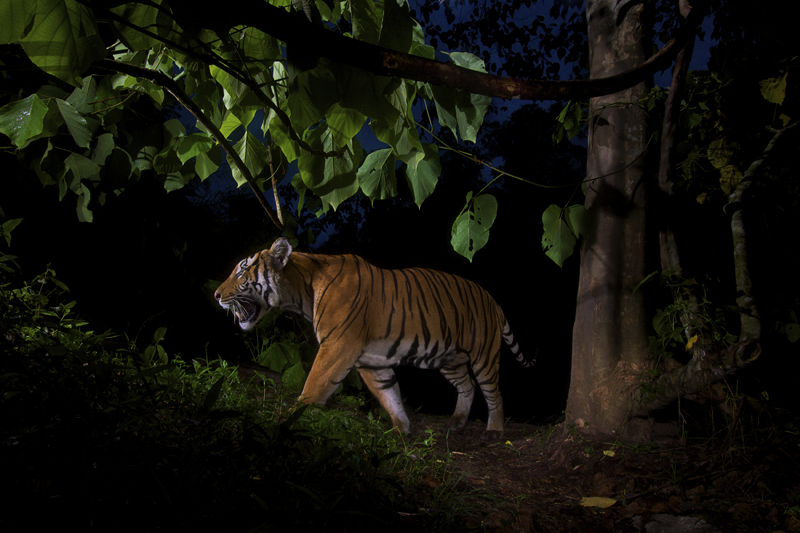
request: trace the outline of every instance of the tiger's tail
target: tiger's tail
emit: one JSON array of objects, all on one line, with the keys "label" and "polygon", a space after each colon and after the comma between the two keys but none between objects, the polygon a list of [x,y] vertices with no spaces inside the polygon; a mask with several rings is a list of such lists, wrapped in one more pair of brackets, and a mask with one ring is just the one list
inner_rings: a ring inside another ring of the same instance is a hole
[{"label": "tiger's tail", "polygon": [[523,368],[532,368],[536,362],[535,357],[527,360],[521,351],[507,320],[504,322],[503,333],[503,340],[509,347],[516,360]]}]

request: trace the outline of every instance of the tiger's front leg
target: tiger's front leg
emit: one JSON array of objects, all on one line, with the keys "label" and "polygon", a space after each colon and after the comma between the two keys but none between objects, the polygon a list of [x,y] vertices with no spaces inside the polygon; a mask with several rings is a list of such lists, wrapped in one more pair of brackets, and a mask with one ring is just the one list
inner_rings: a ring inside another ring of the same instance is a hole
[{"label": "tiger's front leg", "polygon": [[332,394],[354,366],[357,359],[360,354],[360,350],[343,351],[340,347],[332,347],[323,343],[320,347],[308,376],[299,400],[307,404],[317,403],[323,405]]},{"label": "tiger's front leg", "polygon": [[378,400],[383,408],[387,411],[391,419],[393,425],[399,429],[401,433],[409,433],[410,427],[410,423],[404,409],[396,376],[392,368],[373,369],[363,368],[357,368],[364,382],[372,393]]}]

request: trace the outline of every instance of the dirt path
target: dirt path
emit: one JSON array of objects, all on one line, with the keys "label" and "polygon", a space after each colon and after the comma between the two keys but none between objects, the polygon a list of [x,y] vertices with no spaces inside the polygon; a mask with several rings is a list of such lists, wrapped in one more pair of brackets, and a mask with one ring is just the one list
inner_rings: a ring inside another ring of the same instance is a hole
[{"label": "dirt path", "polygon": [[[572,532],[683,531],[737,531],[800,531],[800,465],[795,458],[800,451],[798,434],[775,427],[741,435],[740,439],[709,438],[681,443],[678,437],[634,445],[587,441],[575,434],[570,435],[560,426],[539,427],[525,424],[507,424],[503,441],[487,444],[480,441],[481,423],[472,421],[462,432],[437,440],[436,449],[460,477],[456,490],[474,494],[464,514],[471,517],[465,526],[501,531]],[[427,429],[446,435],[446,418],[416,414],[411,424],[423,432]],[[607,508],[587,506],[591,504],[612,504]]]}]

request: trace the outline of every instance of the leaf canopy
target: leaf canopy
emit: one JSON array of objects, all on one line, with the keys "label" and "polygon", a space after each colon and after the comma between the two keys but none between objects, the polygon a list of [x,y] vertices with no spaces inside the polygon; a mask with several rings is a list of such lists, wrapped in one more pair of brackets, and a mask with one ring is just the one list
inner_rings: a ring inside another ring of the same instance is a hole
[{"label": "leaf canopy", "polygon": [[[75,0],[6,0],[0,7],[0,43],[18,43],[33,63],[47,74],[76,87],[70,95],[51,83],[0,108],[0,131],[9,137],[18,150],[33,150],[36,172],[44,185],[59,185],[61,199],[73,193],[80,220],[91,221],[93,207],[110,190],[123,191],[125,180],[134,179],[143,171],[155,171],[168,191],[179,189],[195,176],[205,179],[218,168],[220,147],[227,152],[235,182],[261,189],[257,182],[270,164],[268,145],[274,145],[283,164],[297,163],[301,180],[293,180],[301,196],[320,198],[323,214],[361,191],[373,202],[398,195],[396,169],[400,164],[418,207],[435,189],[441,170],[437,146],[426,140],[415,120],[414,109],[420,99],[428,100],[443,125],[465,140],[474,142],[491,99],[424,83],[380,76],[309,55],[258,28],[245,25],[228,26],[213,17],[191,16],[185,2],[132,2],[108,8]],[[305,16],[352,29],[347,37],[388,49],[434,59],[435,53],[404,0],[379,3],[359,0],[344,6],[319,0],[308,4]],[[197,119],[194,124],[184,118],[169,120],[160,131],[138,123],[132,107],[145,98],[157,109],[178,103]],[[450,53],[450,63],[485,73],[483,60],[467,52]],[[366,154],[357,137],[368,128],[382,144]],[[280,9],[292,9],[288,2],[272,1]],[[102,42],[105,34],[119,41]],[[100,34],[101,23],[112,31]],[[246,169],[230,154],[236,152]]]}]

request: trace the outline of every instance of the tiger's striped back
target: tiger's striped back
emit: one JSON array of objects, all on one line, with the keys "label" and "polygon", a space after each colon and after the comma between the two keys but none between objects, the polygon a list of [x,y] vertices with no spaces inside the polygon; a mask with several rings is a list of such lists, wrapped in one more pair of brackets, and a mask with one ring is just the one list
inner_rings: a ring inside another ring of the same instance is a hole
[{"label": "tiger's striped back", "polygon": [[503,407],[498,385],[500,345],[504,340],[522,366],[533,366],[522,355],[501,309],[487,292],[476,284],[458,276],[421,268],[390,270],[375,267],[358,256],[348,255],[336,256],[294,253],[286,239],[279,239],[272,248],[243,260],[215,294],[223,307],[233,309],[242,327],[249,330],[271,306],[301,314],[312,323],[320,348],[300,398],[307,403],[324,403],[351,369],[356,368],[366,384],[389,413],[395,426],[406,433],[410,427],[402,403],[393,367],[399,365],[438,369],[459,390],[456,410],[450,421],[450,429],[460,429],[466,422],[475,392],[476,380],[490,408],[485,437],[499,437],[503,427]]}]

